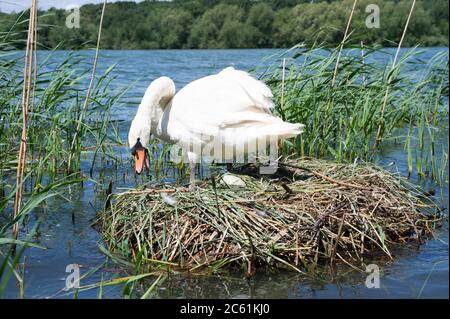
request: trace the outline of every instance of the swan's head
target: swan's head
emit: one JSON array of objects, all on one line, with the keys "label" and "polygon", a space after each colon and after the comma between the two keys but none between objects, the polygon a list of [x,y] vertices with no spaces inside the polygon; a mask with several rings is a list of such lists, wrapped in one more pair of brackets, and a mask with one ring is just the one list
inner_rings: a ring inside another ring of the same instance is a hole
[{"label": "swan's head", "polygon": [[150,170],[150,161],[149,157],[148,148],[143,146],[140,140],[140,138],[137,138],[137,141],[131,149],[131,154],[133,155],[135,162],[135,171],[137,175],[141,174],[145,166],[146,170]]},{"label": "swan's head", "polygon": [[150,166],[150,162],[149,157],[148,150],[150,134],[150,122],[143,113],[138,111],[136,115],[131,124],[128,136],[128,141],[131,153],[134,158],[135,162],[135,171],[137,175],[141,174],[144,168],[149,170]]}]

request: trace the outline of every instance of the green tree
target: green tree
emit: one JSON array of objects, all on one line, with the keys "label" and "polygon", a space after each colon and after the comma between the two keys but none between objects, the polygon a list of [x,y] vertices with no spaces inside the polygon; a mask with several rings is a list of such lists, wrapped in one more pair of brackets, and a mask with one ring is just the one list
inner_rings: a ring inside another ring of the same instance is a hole
[{"label": "green tree", "polygon": [[[200,19],[197,20],[194,24],[189,39],[189,47],[196,48],[225,48],[227,40],[232,43],[236,43],[229,38],[229,30],[233,30],[243,32],[244,24],[238,24],[243,28],[239,29],[236,29],[237,23],[241,22],[244,15],[244,10],[235,5],[220,4],[207,10]],[[223,32],[222,29],[225,25],[225,29]],[[235,36],[239,36],[236,33]]]},{"label": "green tree", "polygon": [[193,20],[192,14],[185,10],[169,9],[161,19],[160,28],[162,34],[162,38],[161,47],[172,49],[182,48],[187,42]]},{"label": "green tree", "polygon": [[[150,0],[138,2],[108,2],[104,19],[101,48],[114,49],[196,48],[290,47],[301,42],[311,45],[318,42],[330,46],[338,45],[342,39],[346,23],[354,0],[187,0],[160,1]],[[355,44],[395,46],[401,35],[411,6],[411,1],[389,0],[358,0],[353,17],[349,42]],[[102,4],[89,4],[81,7],[81,29],[66,29],[65,22],[68,13],[64,10],[52,9],[39,13],[39,23],[38,38],[42,48],[52,49],[56,47],[67,49],[93,47],[96,41]],[[421,45],[426,46],[448,46],[449,24],[449,2],[445,0],[418,0],[404,41],[405,46]],[[27,12],[22,15],[15,13],[8,14],[0,13],[0,36],[14,37],[17,49],[23,49],[26,43]],[[364,11],[368,4],[377,4],[380,8],[381,28],[368,29],[364,23],[368,14]]]},{"label": "green tree", "polygon": [[273,22],[274,22],[275,16],[273,9],[269,5],[265,3],[260,3],[251,7],[248,14],[247,23],[248,27],[247,27],[251,43],[252,43],[257,47],[269,47],[271,43]]}]

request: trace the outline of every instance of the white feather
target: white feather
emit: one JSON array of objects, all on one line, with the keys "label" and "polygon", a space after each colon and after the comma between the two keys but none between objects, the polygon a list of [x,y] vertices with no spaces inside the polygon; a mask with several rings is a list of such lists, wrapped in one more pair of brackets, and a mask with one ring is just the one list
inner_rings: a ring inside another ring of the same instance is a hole
[{"label": "white feather", "polygon": [[221,179],[222,182],[231,187],[235,186],[236,187],[245,187],[246,185],[244,181],[240,178],[234,175],[228,174],[224,174]]},{"label": "white feather", "polygon": [[176,206],[177,202],[177,200],[171,196],[166,193],[163,192],[159,194],[165,203],[171,206]]}]

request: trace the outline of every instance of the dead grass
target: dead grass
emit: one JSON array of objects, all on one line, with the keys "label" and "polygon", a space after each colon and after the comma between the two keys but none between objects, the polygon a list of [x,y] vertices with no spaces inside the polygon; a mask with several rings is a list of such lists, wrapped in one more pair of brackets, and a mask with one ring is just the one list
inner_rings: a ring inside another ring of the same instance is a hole
[{"label": "dead grass", "polygon": [[234,188],[220,183],[221,176],[217,176],[214,184],[207,180],[196,192],[187,192],[185,188],[142,189],[111,195],[108,209],[99,213],[97,221],[104,239],[111,250],[133,259],[160,266],[193,271],[207,268],[214,270],[229,266],[244,266],[249,276],[260,266],[291,268],[300,272],[318,263],[339,261],[357,268],[369,254],[380,253],[392,259],[392,248],[410,241],[420,241],[432,234],[434,225],[439,218],[435,205],[404,178],[371,164],[348,165],[309,159],[284,162],[275,176],[261,178],[253,168],[243,167],[239,176],[247,185],[242,188]]}]

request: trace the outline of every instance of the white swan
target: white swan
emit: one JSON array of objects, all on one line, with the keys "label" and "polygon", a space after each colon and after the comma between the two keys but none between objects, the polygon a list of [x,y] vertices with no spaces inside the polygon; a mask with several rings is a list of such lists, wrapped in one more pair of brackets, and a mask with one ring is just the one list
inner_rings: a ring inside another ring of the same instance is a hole
[{"label": "white swan", "polygon": [[[263,83],[255,79],[245,72],[229,67],[216,74],[199,79],[188,84],[175,95],[175,84],[169,77],[161,77],[153,81],[147,89],[136,114],[131,124],[128,140],[131,151],[135,159],[135,171],[139,175],[145,166],[148,170],[150,165],[147,147],[149,143],[150,134],[163,141],[181,146],[187,153],[190,166],[190,189],[195,186],[195,165],[201,157],[200,151],[207,145],[211,145],[211,137],[222,141],[222,145],[235,147],[235,158],[238,149],[245,151],[241,144],[246,143],[252,143],[259,139],[268,137],[277,139],[293,137],[301,133],[303,128],[303,124],[293,124],[285,122],[271,113],[273,95],[270,89]],[[228,161],[232,160],[229,155],[222,155],[222,159]]]}]

